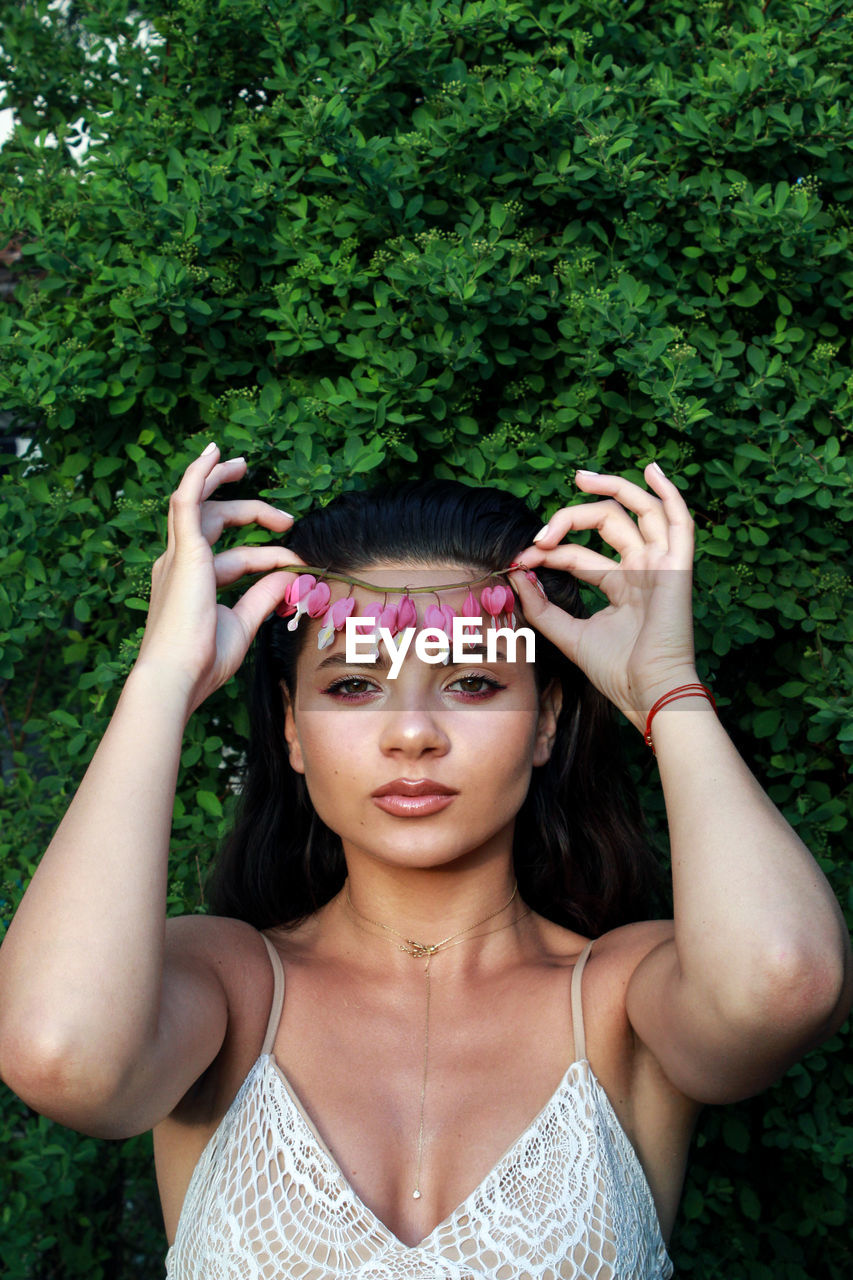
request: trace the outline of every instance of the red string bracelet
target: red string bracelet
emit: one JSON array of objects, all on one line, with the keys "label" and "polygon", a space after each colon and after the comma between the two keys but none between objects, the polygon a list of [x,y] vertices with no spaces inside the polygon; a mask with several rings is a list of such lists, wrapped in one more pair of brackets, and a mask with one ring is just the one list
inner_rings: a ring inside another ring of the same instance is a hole
[{"label": "red string bracelet", "polygon": [[654,716],[661,708],[676,700],[683,698],[700,696],[709,700],[716,713],[716,703],[709,689],[701,683],[694,683],[679,686],[665,694],[654,703],[647,716],[644,738],[646,743],[652,750],[653,754],[656,754],[651,735],[651,725]]}]

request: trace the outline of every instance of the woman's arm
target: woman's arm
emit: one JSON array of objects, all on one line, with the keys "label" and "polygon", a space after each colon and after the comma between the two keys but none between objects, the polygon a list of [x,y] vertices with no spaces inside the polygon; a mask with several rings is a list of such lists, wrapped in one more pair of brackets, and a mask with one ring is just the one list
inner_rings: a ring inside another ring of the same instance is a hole
[{"label": "woman's arm", "polygon": [[[709,704],[702,696],[680,699],[657,712],[651,730],[666,801],[672,854],[675,935],[639,962],[627,990],[627,1010],[632,1026],[678,1089],[699,1102],[724,1102],[759,1091],[844,1020],[853,992],[849,943],[841,911],[816,862],[748,770]],[[699,680],[694,665],[691,610],[692,522],[677,488],[653,467],[645,471],[652,493],[617,477],[579,473],[578,484],[605,500],[557,512],[540,541],[521,556],[525,564],[567,569],[604,590],[610,604],[588,620],[573,619],[542,600],[520,573],[514,576],[527,618],[566,653],[642,732],[651,706],[664,692]],[[621,557],[615,562],[588,548],[559,543],[568,530],[596,528]]]},{"label": "woman's arm", "polygon": [[216,1055],[225,1034],[228,1004],[216,967],[198,946],[164,948],[168,845],[183,731],[191,712],[238,667],[259,624],[280,600],[289,575],[274,572],[253,585],[231,611],[216,603],[216,587],[295,559],[281,547],[245,547],[213,556],[211,546],[226,525],[258,524],[283,532],[292,519],[263,503],[207,501],[216,487],[245,473],[243,459],[219,464],[213,451],[191,463],[170,505],[168,547],[154,568],[151,607],[139,658],[125,685],[111,723],[68,810],[34,876],[0,950],[0,1074],[30,1105],[68,1125],[108,1136],[148,1127],[168,1113]]},{"label": "woman's arm", "polygon": [[841,1024],[851,1004],[850,946],[842,914],[827,882],[810,853],[752,776],[708,704],[691,700],[655,717],[653,735],[667,811],[672,857],[675,939],[653,951],[636,969],[628,990],[627,1013],[640,1038],[652,1049],[670,1080],[687,1095],[701,1102],[726,1102],[758,1092]]}]

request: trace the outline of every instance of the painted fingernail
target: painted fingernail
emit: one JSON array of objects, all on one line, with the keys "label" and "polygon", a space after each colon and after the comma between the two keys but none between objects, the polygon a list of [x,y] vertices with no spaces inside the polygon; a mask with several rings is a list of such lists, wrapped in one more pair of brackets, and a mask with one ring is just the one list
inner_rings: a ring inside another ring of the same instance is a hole
[{"label": "painted fingernail", "polygon": [[598,476],[600,474],[592,470],[584,469],[578,469],[575,474],[576,477]]},{"label": "painted fingernail", "polygon": [[662,469],[655,460],[651,465],[651,469],[657,473],[661,477],[665,479],[666,478],[665,474]]},{"label": "painted fingernail", "polygon": [[287,512],[282,509],[278,508],[279,513],[282,514],[291,519],[296,519],[291,513]]},{"label": "painted fingernail", "polygon": [[533,538],[532,541],[535,543],[542,539],[548,532],[549,528],[549,524],[545,524]]},{"label": "painted fingernail", "polygon": [[212,452],[217,448],[216,444],[214,442],[210,442],[205,448],[202,452],[200,456],[203,457],[210,454]]}]

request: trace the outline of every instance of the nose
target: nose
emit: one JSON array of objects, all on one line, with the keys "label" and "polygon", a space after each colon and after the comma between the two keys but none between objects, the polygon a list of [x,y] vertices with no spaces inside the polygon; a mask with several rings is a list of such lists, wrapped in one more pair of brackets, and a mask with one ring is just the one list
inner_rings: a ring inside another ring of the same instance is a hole
[{"label": "nose", "polygon": [[390,756],[398,755],[407,758],[416,759],[425,755],[440,756],[446,754],[450,747],[450,741],[436,714],[422,701],[414,701],[406,705],[383,709],[383,722],[380,734],[380,747],[383,753]]}]

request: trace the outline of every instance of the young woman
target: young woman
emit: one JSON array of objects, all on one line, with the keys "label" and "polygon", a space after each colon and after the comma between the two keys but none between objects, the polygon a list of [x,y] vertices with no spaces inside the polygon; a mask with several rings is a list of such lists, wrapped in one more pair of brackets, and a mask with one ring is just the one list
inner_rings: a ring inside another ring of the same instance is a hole
[{"label": "young woman", "polygon": [[[0,1072],[35,1109],[94,1135],[121,1137],[153,1127],[173,1280],[382,1278],[651,1280],[672,1274],[666,1251],[697,1108],[758,1092],[841,1022],[852,999],[848,944],[840,912],[818,867],[736,754],[695,671],[691,621],[692,521],[676,486],[652,463],[644,488],[617,477],[578,472],[575,484],[594,500],[562,508],[544,527],[510,495],[437,482],[378,495],[348,495],[299,521],[283,546],[210,550],[226,525],[290,532],[292,518],[264,504],[213,496],[246,467],[209,449],[188,468],[170,506],[168,548],[154,568],[150,614],[141,651],[103,741],[29,888],[0,952]],[[259,630],[251,750],[242,817],[214,877],[214,914],[164,921],[169,827],[185,721],[237,669]],[[622,711],[657,754],[672,844],[675,921],[639,920],[648,870],[618,761],[608,703]],[[477,614],[494,630],[535,629],[535,663],[503,633],[493,651],[401,650],[403,636]],[[383,624],[387,634],[347,660],[346,612]],[[261,573],[231,610],[216,603],[216,588]],[[609,605],[584,618],[576,580],[599,586]],[[617,559],[563,539],[596,529]]]}]

